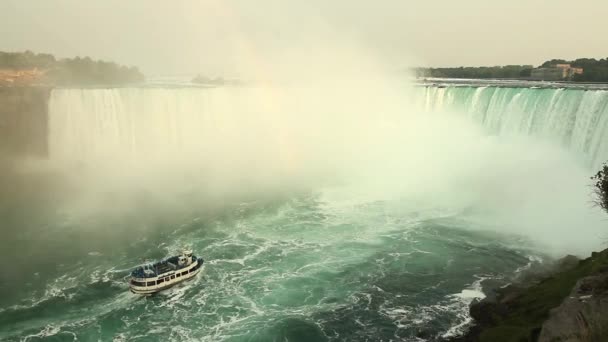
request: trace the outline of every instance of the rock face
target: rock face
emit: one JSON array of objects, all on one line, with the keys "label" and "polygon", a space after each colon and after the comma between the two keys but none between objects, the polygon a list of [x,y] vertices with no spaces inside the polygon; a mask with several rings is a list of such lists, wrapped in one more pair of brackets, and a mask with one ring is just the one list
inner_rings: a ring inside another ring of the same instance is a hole
[{"label": "rock face", "polygon": [[569,297],[564,300],[560,306],[552,310],[549,319],[543,324],[539,339],[539,342],[555,342],[559,341],[568,342],[582,341],[583,342],[599,342],[608,341],[608,273],[604,272],[599,275],[591,276],[583,278],[577,282]]},{"label": "rock face", "polygon": [[530,274],[524,275],[522,281],[517,284],[494,290],[486,299],[471,305],[470,314],[475,319],[475,325],[463,336],[450,339],[450,341],[513,342],[531,341],[554,342],[603,342],[608,341],[608,249],[601,252],[594,252],[591,257],[581,260],[571,256],[560,259],[551,267],[543,267],[534,271],[536,277]]},{"label": "rock face", "polygon": [[42,87],[0,87],[0,157],[8,158],[23,157],[46,157],[48,152],[47,142],[48,118],[48,101],[50,93],[50,88]]}]

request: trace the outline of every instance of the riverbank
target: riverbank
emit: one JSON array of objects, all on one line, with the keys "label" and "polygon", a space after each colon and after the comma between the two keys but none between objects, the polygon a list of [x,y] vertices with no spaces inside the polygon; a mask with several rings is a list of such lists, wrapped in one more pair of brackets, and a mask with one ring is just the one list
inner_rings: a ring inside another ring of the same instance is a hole
[{"label": "riverbank", "polygon": [[470,312],[476,323],[464,336],[450,339],[451,342],[479,341],[483,342],[538,341],[542,342],[555,341],[608,341],[608,249],[599,252],[594,252],[589,258],[578,261],[575,257],[569,256],[560,260],[549,274],[544,271],[528,280],[491,291],[487,298],[471,305]]}]

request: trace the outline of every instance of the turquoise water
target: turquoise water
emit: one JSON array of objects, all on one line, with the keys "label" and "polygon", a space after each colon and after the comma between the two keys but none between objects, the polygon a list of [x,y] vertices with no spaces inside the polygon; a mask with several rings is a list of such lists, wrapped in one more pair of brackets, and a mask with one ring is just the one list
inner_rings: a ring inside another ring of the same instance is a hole
[{"label": "turquoise water", "polygon": [[[470,322],[467,309],[471,301],[485,296],[482,290],[512,282],[522,270],[555,254],[591,251],[606,223],[598,211],[589,207],[588,175],[604,159],[608,159],[608,92],[575,90],[451,86],[447,88],[417,87],[404,103],[375,93],[358,98],[327,89],[308,97],[275,89],[184,88],[54,89],[49,104],[49,160],[30,164],[6,183],[16,190],[1,196],[3,236],[0,246],[0,341],[435,341],[464,332]],[[206,260],[202,275],[152,297],[139,297],[128,292],[128,272],[145,258],[159,259],[177,253],[186,245]]]},{"label": "turquoise water", "polygon": [[[158,221],[141,232],[128,234],[129,242],[116,238],[102,244],[78,242],[82,239],[99,239],[99,233],[74,231],[104,227],[84,227],[64,222],[57,232],[41,233],[39,240],[52,239],[55,233],[73,234],[69,239],[54,243],[56,248],[72,251],[60,257],[50,252],[56,262],[44,271],[25,276],[25,285],[12,291],[17,294],[8,298],[3,296],[0,323],[3,340],[95,341],[99,340],[168,341],[204,340],[261,341],[387,340],[424,338],[431,339],[460,333],[468,321],[468,303],[481,296],[480,280],[493,278],[498,283],[507,281],[517,269],[530,263],[531,251],[513,247],[526,241],[491,233],[472,232],[462,228],[473,225],[464,214],[403,209],[411,205],[397,201],[336,199],[345,195],[342,188],[331,191],[290,195],[286,198],[268,201],[241,202],[216,213],[198,217],[195,210]],[[177,252],[186,243],[207,260],[204,272],[194,280],[152,297],[139,297],[130,293],[124,278],[141,256],[160,257]],[[114,225],[113,229],[131,229],[132,219],[128,226]],[[138,215],[154,215],[143,211]]]}]

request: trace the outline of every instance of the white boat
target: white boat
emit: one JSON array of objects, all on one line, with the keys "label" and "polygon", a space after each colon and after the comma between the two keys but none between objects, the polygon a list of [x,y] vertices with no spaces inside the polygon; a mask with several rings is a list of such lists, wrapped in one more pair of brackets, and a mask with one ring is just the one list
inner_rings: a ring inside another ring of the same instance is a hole
[{"label": "white boat", "polygon": [[131,272],[131,278],[129,282],[130,289],[134,294],[150,295],[166,289],[186,280],[191,279],[201,272],[204,260],[193,255],[191,250],[184,250],[181,255],[173,256],[155,263],[149,263],[139,266]]}]

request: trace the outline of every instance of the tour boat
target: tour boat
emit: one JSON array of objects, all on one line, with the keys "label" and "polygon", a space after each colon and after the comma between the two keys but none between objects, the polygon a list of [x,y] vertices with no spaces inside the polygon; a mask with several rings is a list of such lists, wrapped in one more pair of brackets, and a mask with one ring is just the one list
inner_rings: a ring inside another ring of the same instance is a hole
[{"label": "tour boat", "polygon": [[204,260],[193,255],[191,250],[184,250],[181,255],[173,256],[155,263],[148,263],[140,266],[132,271],[129,285],[132,293],[145,295],[150,295],[166,289],[186,280],[191,279],[197,275],[201,270]]}]

